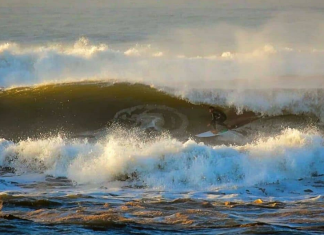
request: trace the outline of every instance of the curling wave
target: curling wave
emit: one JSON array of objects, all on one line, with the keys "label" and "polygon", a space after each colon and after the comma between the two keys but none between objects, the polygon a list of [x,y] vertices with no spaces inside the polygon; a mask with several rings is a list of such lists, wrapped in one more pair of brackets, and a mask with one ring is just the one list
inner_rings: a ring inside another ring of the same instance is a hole
[{"label": "curling wave", "polygon": [[125,51],[112,50],[106,45],[93,45],[83,37],[72,46],[62,45],[45,45],[30,47],[12,43],[0,44],[0,86],[5,88],[20,86],[30,86],[48,83],[77,82],[88,80],[97,80],[138,83],[154,86],[165,91],[194,103],[209,103],[207,104],[235,107],[238,111],[249,110],[269,115],[277,115],[287,112],[295,114],[308,113],[315,115],[323,121],[324,116],[323,79],[324,71],[322,65],[324,61],[323,51],[314,49],[282,48],[269,45],[244,53],[225,52],[219,55],[189,57],[167,53],[149,46],[138,46]]}]

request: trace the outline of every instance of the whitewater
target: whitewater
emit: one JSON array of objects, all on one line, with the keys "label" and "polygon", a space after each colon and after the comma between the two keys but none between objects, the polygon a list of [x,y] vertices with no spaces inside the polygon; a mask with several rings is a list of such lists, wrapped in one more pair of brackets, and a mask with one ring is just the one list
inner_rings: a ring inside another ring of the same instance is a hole
[{"label": "whitewater", "polygon": [[[323,1],[223,1],[204,1],[183,0],[156,2],[146,0],[98,1],[48,1],[28,0],[24,2],[0,0],[0,234],[107,234],[321,234],[323,229],[324,161],[324,49],[322,40],[324,34]],[[200,138],[195,135],[209,130],[210,115],[208,111],[209,106],[215,106],[227,115],[226,123],[232,130],[213,138]]]}]

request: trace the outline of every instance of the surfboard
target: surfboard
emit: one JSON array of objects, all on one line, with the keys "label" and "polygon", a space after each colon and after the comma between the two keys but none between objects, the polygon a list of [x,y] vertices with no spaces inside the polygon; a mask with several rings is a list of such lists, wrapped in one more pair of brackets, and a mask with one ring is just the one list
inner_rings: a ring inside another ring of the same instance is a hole
[{"label": "surfboard", "polygon": [[216,136],[217,134],[212,133],[211,131],[206,131],[208,132],[201,133],[196,135],[196,137],[200,137],[203,138]]},{"label": "surfboard", "polygon": [[208,132],[201,133],[195,136],[197,137],[204,138],[218,136],[224,133],[230,131],[228,130],[224,131],[214,134],[212,131],[206,131]]}]

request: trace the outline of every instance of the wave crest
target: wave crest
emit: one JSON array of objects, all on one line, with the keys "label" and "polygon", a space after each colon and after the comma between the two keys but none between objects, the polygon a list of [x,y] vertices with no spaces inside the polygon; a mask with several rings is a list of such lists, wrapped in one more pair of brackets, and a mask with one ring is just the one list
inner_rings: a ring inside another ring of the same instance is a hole
[{"label": "wave crest", "polygon": [[323,85],[324,70],[322,65],[324,61],[324,51],[312,48],[308,49],[280,48],[269,44],[245,53],[225,52],[218,55],[189,57],[164,52],[150,46],[140,45],[125,51],[114,50],[103,44],[93,45],[86,38],[82,38],[73,45],[44,45],[29,47],[12,43],[7,43],[0,45],[0,86],[6,87],[38,85],[45,83],[59,83],[71,81],[76,82],[87,80],[113,80],[119,82],[136,82],[151,85],[195,103],[202,102],[210,104],[232,106],[240,110],[245,109],[272,115],[276,115],[288,111],[295,114],[306,113],[314,114],[323,120],[324,116]]}]

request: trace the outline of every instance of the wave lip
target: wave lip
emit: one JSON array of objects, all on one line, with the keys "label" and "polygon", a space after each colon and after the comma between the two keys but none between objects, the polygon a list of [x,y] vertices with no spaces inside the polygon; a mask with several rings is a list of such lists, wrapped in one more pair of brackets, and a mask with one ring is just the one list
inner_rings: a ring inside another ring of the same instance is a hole
[{"label": "wave lip", "polygon": [[249,110],[254,112],[272,116],[287,114],[294,114],[298,115],[303,114],[310,115],[314,115],[322,121],[324,120],[324,89],[242,89],[238,90],[232,89],[208,89],[202,90],[196,89],[192,89],[187,91],[174,91],[177,95],[190,100],[195,103],[204,103],[223,106],[224,107],[235,107],[239,114],[245,110]]}]

